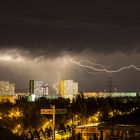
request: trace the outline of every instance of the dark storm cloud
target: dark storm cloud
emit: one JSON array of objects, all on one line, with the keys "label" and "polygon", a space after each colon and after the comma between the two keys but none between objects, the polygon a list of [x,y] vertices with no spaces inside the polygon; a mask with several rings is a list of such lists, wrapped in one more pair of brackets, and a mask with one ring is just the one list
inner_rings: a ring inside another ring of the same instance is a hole
[{"label": "dark storm cloud", "polygon": [[65,51],[72,53],[78,53],[84,50],[90,50],[98,52],[110,52],[121,51],[125,52],[140,51],[140,42],[139,38],[140,34],[140,12],[139,3],[136,1],[133,2],[128,0],[127,1],[97,0],[75,1],[77,0],[66,1],[62,0],[58,1],[39,1],[35,0],[26,2],[17,1],[17,2],[9,0],[0,4],[0,48],[17,48],[23,50],[29,51],[32,55],[45,55],[49,56],[58,54],[59,55]]},{"label": "dark storm cloud", "polygon": [[79,82],[80,90],[86,91],[101,90],[106,89],[106,82],[109,77],[113,78],[116,87],[121,90],[130,91],[140,89],[139,86],[140,80],[139,71],[129,69],[118,73],[110,74],[108,73],[90,74],[83,68],[70,62],[69,57],[73,58],[76,62],[82,59],[87,59],[94,63],[98,63],[103,65],[112,66],[111,68],[116,70],[116,69],[133,64],[138,67],[140,67],[139,61],[140,59],[140,8],[139,1],[125,0],[44,0],[46,1],[33,0],[23,1],[5,0],[0,3],[0,80],[8,80],[13,81],[16,85],[17,89],[26,88],[28,87],[28,80],[33,79],[40,79],[48,82],[51,86],[58,81],[60,74],[60,79],[72,79]]}]

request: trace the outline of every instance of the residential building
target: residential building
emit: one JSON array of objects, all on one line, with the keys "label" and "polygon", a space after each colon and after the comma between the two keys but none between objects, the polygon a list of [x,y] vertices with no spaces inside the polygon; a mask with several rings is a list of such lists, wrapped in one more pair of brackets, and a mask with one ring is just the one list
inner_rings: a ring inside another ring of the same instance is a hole
[{"label": "residential building", "polygon": [[49,91],[48,90],[48,84],[45,82],[41,80],[30,80],[29,83],[29,92],[32,97],[36,99],[37,98],[42,97],[45,96],[43,97],[47,96]]},{"label": "residential building", "polygon": [[78,93],[78,83],[72,80],[61,80],[60,83],[60,93],[61,97],[66,98],[70,98],[71,101],[73,97],[74,98]]},{"label": "residential building", "polygon": [[11,83],[8,81],[0,81],[0,96],[7,96],[8,95],[13,96],[15,93],[15,84]]}]

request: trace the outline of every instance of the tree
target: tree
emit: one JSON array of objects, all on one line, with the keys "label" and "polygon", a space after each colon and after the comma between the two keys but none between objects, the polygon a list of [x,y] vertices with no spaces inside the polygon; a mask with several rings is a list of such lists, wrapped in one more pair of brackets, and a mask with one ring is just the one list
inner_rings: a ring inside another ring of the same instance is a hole
[{"label": "tree", "polygon": [[14,134],[9,130],[5,128],[3,128],[0,124],[0,140],[23,140],[23,138],[19,136]]}]

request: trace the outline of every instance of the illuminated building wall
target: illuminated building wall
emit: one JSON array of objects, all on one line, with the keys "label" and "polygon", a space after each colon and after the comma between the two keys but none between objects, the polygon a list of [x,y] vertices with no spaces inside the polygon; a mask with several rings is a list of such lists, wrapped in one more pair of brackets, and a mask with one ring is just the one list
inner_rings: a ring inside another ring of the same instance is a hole
[{"label": "illuminated building wall", "polygon": [[64,80],[61,80],[60,83],[60,96],[64,98]]},{"label": "illuminated building wall", "polygon": [[123,92],[125,93],[121,92],[108,93],[106,92],[107,93],[103,92],[85,92],[87,93],[83,93],[85,99],[86,98],[95,97],[96,98],[100,98],[105,97],[103,98],[109,97],[113,97],[111,98],[116,97],[137,97],[137,93],[135,92],[129,92],[131,93],[127,92]]},{"label": "illuminated building wall", "polygon": [[15,95],[16,99],[21,100],[19,99],[25,98],[29,96],[29,92],[17,92],[19,93],[15,93]]},{"label": "illuminated building wall", "polygon": [[74,80],[61,80],[60,83],[60,93],[61,97],[66,98],[70,98],[71,99],[77,95],[78,93],[78,83],[73,81]]},{"label": "illuminated building wall", "polygon": [[7,102],[7,101],[12,103],[16,103],[16,99],[15,96],[9,95],[5,96],[0,96],[0,102]]},{"label": "illuminated building wall", "polygon": [[30,95],[33,95],[33,97],[38,98],[43,96],[47,96],[48,94],[48,84],[45,82],[41,80],[30,80],[29,85]]},{"label": "illuminated building wall", "polygon": [[10,95],[14,95],[15,93],[15,84],[11,83],[8,81],[0,81],[0,96],[3,95],[1,96]]}]

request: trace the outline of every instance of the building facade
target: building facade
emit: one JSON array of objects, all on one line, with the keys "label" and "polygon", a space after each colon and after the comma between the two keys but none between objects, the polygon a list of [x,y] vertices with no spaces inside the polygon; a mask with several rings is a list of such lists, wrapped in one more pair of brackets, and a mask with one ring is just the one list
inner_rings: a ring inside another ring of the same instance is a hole
[{"label": "building facade", "polygon": [[78,83],[72,80],[61,80],[60,83],[60,96],[64,98],[68,98],[71,99],[75,97],[78,93]]},{"label": "building facade", "polygon": [[29,92],[18,92],[16,93],[15,94],[16,99],[20,100],[20,99],[28,97],[27,98],[29,97]]},{"label": "building facade", "polygon": [[13,96],[15,93],[15,84],[11,83],[8,81],[0,81],[0,96],[7,96],[8,95]]},{"label": "building facade", "polygon": [[85,92],[84,94],[83,92],[84,98],[88,98],[92,97],[97,98],[103,98],[112,97],[110,98],[117,97],[137,97],[137,93],[135,92],[115,92],[111,93],[105,92]]},{"label": "building facade", "polygon": [[33,95],[33,98],[37,98],[41,97],[45,96],[43,97],[47,96],[49,91],[48,90],[48,84],[45,82],[41,80],[30,80],[29,83],[29,92],[32,97]]},{"label": "building facade", "polygon": [[7,96],[2,95],[4,96],[0,96],[0,102],[4,102],[3,103],[7,102],[16,103],[16,99],[15,96],[11,95],[5,95]]}]

